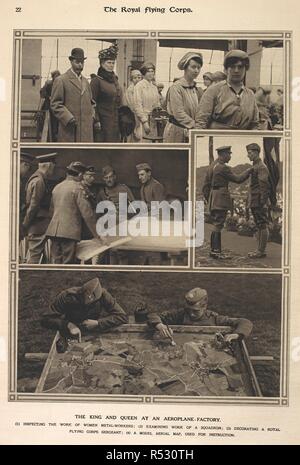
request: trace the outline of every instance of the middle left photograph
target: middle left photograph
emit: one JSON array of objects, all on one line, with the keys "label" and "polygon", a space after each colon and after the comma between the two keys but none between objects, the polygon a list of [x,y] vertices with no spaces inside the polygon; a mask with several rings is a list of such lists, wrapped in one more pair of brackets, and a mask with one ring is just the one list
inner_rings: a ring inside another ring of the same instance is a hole
[{"label": "middle left photograph", "polygon": [[188,248],[190,231],[189,210],[189,150],[162,149],[156,148],[135,150],[111,149],[27,148],[23,147],[19,155],[19,258],[20,264],[60,264],[158,266],[189,266]]}]

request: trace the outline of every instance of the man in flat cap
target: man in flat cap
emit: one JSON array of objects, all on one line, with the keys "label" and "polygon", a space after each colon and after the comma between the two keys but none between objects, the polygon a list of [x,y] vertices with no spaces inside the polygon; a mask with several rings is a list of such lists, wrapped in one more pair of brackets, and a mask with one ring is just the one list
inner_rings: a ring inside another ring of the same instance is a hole
[{"label": "man in flat cap", "polygon": [[93,142],[93,134],[94,110],[90,86],[88,81],[82,74],[85,59],[84,52],[81,48],[74,48],[69,57],[71,68],[65,73],[57,77],[54,82],[50,102],[52,112],[59,122],[58,135],[58,142]]},{"label": "man in flat cap", "polygon": [[248,204],[251,210],[257,229],[257,250],[248,254],[249,258],[257,259],[266,257],[266,249],[269,235],[268,228],[268,210],[270,191],[271,191],[269,170],[260,157],[260,146],[256,143],[251,143],[246,146],[247,154],[249,159],[253,164],[253,170],[250,177],[249,191]]},{"label": "man in flat cap", "polygon": [[149,210],[151,210],[151,201],[162,201],[166,199],[165,190],[163,185],[157,180],[152,177],[152,170],[151,166],[147,163],[141,163],[136,166],[139,180],[141,184],[141,191],[140,189],[141,200],[145,202]]},{"label": "man in flat cap", "polygon": [[226,334],[225,339],[228,342],[241,338],[248,337],[252,331],[253,325],[248,319],[242,318],[236,318],[220,315],[208,309],[208,295],[206,290],[201,288],[194,288],[185,294],[185,303],[183,307],[176,310],[166,311],[160,314],[153,312],[149,312],[147,316],[148,324],[150,327],[158,331],[163,337],[167,337],[173,339],[173,334],[172,329],[167,326],[169,325],[214,326],[230,326],[232,330],[231,334]]},{"label": "man in flat cap", "polygon": [[231,199],[228,187],[230,182],[241,184],[249,177],[252,171],[252,168],[246,170],[242,173],[238,175],[234,174],[231,168],[226,165],[231,160],[231,146],[223,146],[216,149],[219,157],[209,166],[204,182],[202,191],[205,199],[208,203],[209,210],[213,225],[213,230],[211,234],[211,246],[210,257],[217,259],[226,259],[231,257],[222,253],[221,242],[221,232],[224,226],[228,210],[232,209]]},{"label": "man in flat cap", "polygon": [[87,196],[84,188],[81,182],[83,174],[86,170],[86,166],[77,161],[70,164],[67,168],[67,175],[65,180],[55,186],[52,195],[52,204],[53,216],[46,232],[47,237],[51,238],[51,262],[57,264],[71,264],[76,262],[76,243],[82,239],[82,234],[83,222],[87,226],[93,238],[99,238],[96,229],[96,216]]},{"label": "man in flat cap", "polygon": [[258,129],[259,117],[258,110],[253,92],[248,88],[244,84],[246,73],[250,66],[249,56],[243,50],[230,50],[226,55],[224,61],[224,67],[227,77],[226,81],[221,81],[209,87],[205,92],[201,100],[197,110],[195,127],[201,129]]},{"label": "man in flat cap", "polygon": [[44,250],[46,239],[45,235],[50,219],[50,214],[49,210],[51,198],[51,193],[49,185],[49,179],[53,174],[55,166],[56,153],[53,153],[34,157],[38,163],[38,169],[31,175],[26,184],[25,189],[25,201],[26,207],[23,221],[22,228],[28,239],[28,249],[26,262],[32,264],[40,263]]},{"label": "man in flat cap", "polygon": [[62,336],[76,338],[81,342],[81,332],[87,332],[92,331],[101,332],[109,330],[122,324],[126,324],[129,321],[127,315],[115,298],[106,289],[102,287],[98,278],[95,278],[78,287],[72,287],[62,291],[56,296],[50,305],[51,314],[44,315],[42,324],[48,328],[59,330]]}]

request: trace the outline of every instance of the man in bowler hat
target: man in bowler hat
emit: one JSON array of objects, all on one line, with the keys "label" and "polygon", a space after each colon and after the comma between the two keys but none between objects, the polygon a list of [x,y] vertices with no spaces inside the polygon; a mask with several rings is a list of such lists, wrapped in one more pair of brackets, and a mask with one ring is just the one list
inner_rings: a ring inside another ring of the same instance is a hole
[{"label": "man in bowler hat", "polygon": [[65,73],[55,79],[52,90],[50,103],[52,112],[59,122],[58,135],[57,142],[93,142],[93,134],[94,110],[91,89],[88,81],[82,74],[86,57],[84,57],[84,51],[80,48],[74,48],[69,57],[71,68]]}]

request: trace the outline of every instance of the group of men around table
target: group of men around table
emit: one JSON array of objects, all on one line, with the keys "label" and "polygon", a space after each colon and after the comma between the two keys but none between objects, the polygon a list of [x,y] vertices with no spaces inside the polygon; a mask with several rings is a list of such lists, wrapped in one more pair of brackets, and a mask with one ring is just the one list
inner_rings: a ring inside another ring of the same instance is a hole
[{"label": "group of men around table", "polygon": [[[126,193],[129,205],[134,199],[134,195],[127,185],[118,182],[117,175],[113,167],[109,165],[103,167],[102,172],[104,186],[97,191],[95,181],[96,172],[95,167],[85,165],[78,161],[70,163],[66,168],[66,178],[57,184],[51,192],[50,181],[54,172],[57,153],[53,153],[34,157],[30,154],[21,152],[20,173],[21,178],[20,187],[20,241],[26,236],[28,248],[26,259],[26,263],[35,264],[40,263],[43,259],[46,243],[49,238],[51,242],[50,255],[52,264],[69,264],[76,263],[76,244],[83,239],[97,238],[100,244],[106,245],[105,237],[100,237],[96,228],[97,219],[96,206],[101,201],[108,200],[114,203],[117,213],[119,208],[119,193]],[[141,185],[140,194],[141,200],[145,202],[149,208],[153,200],[161,201],[166,199],[165,188],[160,182],[153,178],[151,166],[147,163],[140,163],[136,167],[139,180]],[[28,179],[27,175],[35,160],[38,164],[38,168]]]},{"label": "group of men around table", "polygon": [[[54,298],[50,305],[50,313],[44,314],[42,323],[45,327],[58,330],[63,339],[74,338],[80,341],[82,334],[92,331],[104,332],[128,322],[128,315],[112,294],[102,286],[98,278],[94,278],[81,286],[65,289]],[[231,327],[231,332],[225,336],[225,341],[229,343],[240,338],[248,337],[252,330],[253,326],[249,319],[224,316],[208,309],[208,295],[205,289],[197,287],[186,293],[183,304],[179,309],[167,311],[160,314],[152,310],[148,310],[145,315],[144,320],[153,331],[158,331],[162,338],[169,338],[171,342],[174,342],[173,330],[168,325],[215,326],[227,326]]]},{"label": "group of men around table", "polygon": [[229,189],[229,183],[233,183],[240,184],[250,178],[249,187],[249,193],[247,201],[248,206],[251,210],[257,229],[257,250],[248,253],[248,257],[252,259],[258,259],[266,257],[266,249],[269,235],[268,228],[269,219],[270,193],[270,178],[269,171],[267,167],[260,157],[261,148],[256,142],[246,145],[247,155],[253,166],[239,174],[235,174],[231,168],[227,165],[231,158],[231,146],[224,146],[217,148],[218,157],[209,167],[205,178],[202,191],[208,206],[209,215],[213,225],[213,230],[211,234],[211,245],[210,256],[215,259],[227,259],[232,257],[222,252],[221,241],[221,233],[225,223],[228,212],[232,206],[232,201]]}]

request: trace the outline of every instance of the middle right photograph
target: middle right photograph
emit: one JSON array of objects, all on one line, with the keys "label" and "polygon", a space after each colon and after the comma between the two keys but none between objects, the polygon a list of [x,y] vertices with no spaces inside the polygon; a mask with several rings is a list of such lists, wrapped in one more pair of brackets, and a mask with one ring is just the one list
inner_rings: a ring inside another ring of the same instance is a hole
[{"label": "middle right photograph", "polygon": [[203,208],[198,208],[204,206],[204,235],[202,245],[195,248],[194,259],[195,267],[268,268],[280,268],[282,259],[283,211],[283,175],[284,145],[279,137],[263,137],[259,135],[243,136],[220,136],[197,136],[195,145],[196,153],[196,192],[195,199],[198,204],[195,215],[198,222],[203,220]]}]

